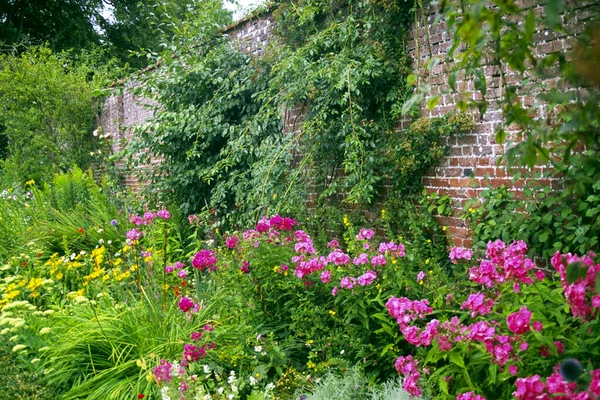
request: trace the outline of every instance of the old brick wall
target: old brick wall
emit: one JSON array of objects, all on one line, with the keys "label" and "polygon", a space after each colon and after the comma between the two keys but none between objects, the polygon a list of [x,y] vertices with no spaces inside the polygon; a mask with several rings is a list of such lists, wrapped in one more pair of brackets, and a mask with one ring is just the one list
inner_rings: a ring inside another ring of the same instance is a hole
[{"label": "old brick wall", "polygon": [[[474,131],[460,138],[449,138],[450,155],[426,175],[424,183],[429,192],[436,192],[441,195],[447,195],[455,201],[456,208],[460,210],[467,199],[476,198],[487,187],[499,187],[503,185],[517,191],[525,186],[524,180],[513,181],[506,168],[498,163],[505,150],[503,146],[497,144],[495,140],[495,130],[503,124],[501,109],[496,101],[502,94],[499,70],[493,66],[486,66],[487,98],[490,102],[490,106],[482,119],[475,115],[476,127]],[[444,22],[434,10],[430,9],[425,21],[418,24],[413,31],[413,36],[407,45],[416,66],[420,66],[422,75],[426,74],[424,64],[431,56],[438,56],[441,61],[423,81],[432,87],[426,100],[433,96],[441,95],[438,105],[430,111],[426,107],[422,107],[422,114],[433,117],[442,115],[456,109],[456,102],[463,96],[478,101],[481,95],[475,91],[473,81],[458,80],[456,84],[458,94],[448,94],[448,73],[449,67],[445,60],[445,55],[451,44],[451,37]],[[535,54],[540,56],[555,52],[570,50],[575,43],[575,36],[583,31],[587,21],[592,17],[590,6],[592,2],[571,0],[568,5],[573,14],[569,19],[564,21],[566,32],[559,33],[541,29],[534,36]],[[440,222],[448,227],[456,245],[468,246],[470,242],[468,228],[458,214],[453,218],[440,218]],[[535,93],[519,96],[523,107],[534,106],[542,118],[545,114],[545,104],[535,104]],[[541,0],[522,0],[523,13],[533,9],[539,17],[544,9]],[[507,84],[518,84],[520,77],[506,68],[504,72]],[[551,77],[539,83],[548,88],[556,87],[559,83],[557,77]],[[543,183],[559,187],[561,182],[547,180]],[[508,131],[509,137],[517,139],[517,131]]]},{"label": "old brick wall", "polygon": [[[485,68],[488,98],[492,103],[482,119],[475,115],[476,127],[474,131],[460,138],[449,138],[450,155],[424,177],[424,183],[428,191],[450,196],[454,200],[457,211],[461,209],[467,199],[477,198],[484,188],[505,185],[517,190],[523,187],[524,181],[513,182],[505,168],[497,163],[505,149],[495,142],[495,129],[502,124],[501,109],[494,102],[502,93],[498,71],[489,66]],[[448,67],[444,57],[451,44],[451,38],[444,23],[434,9],[428,9],[426,19],[415,26],[407,44],[416,68],[422,67],[431,56],[439,56],[441,61],[423,81],[431,86],[429,96],[442,95],[438,104],[432,111],[423,106],[421,115],[438,116],[454,110],[460,95],[478,99],[472,81],[457,81],[458,94],[448,94]],[[148,118],[151,114],[144,101],[133,94],[134,82],[122,84],[122,92],[107,99],[101,118],[101,125],[105,132],[110,132],[114,140],[114,150],[121,150],[123,141],[130,137],[132,127]],[[256,55],[261,54],[270,41],[273,24],[272,14],[266,13],[251,16],[227,27],[225,31],[244,52]],[[574,36],[581,32],[586,22],[591,16],[587,1],[570,0],[569,7],[576,11],[574,18],[566,23],[567,32],[558,33],[541,30],[535,34],[536,51],[541,54],[570,49],[574,43]],[[456,216],[440,218],[440,223],[447,226],[455,245],[469,246],[470,242],[468,229],[458,212]],[[285,134],[296,134],[300,132],[305,108],[300,104],[290,110],[283,110],[282,115]],[[521,0],[524,10],[533,8],[537,14],[543,12],[542,0]],[[544,115],[544,104],[534,105],[534,96],[521,96],[522,104],[538,106],[540,115]],[[132,176],[125,174],[125,184],[134,187],[138,184]],[[515,74],[506,70],[507,83],[512,83],[519,79]],[[556,78],[549,78],[542,83],[551,88],[559,83]],[[312,193],[307,201],[312,202],[317,193]],[[399,125],[406,126],[407,120]]]}]

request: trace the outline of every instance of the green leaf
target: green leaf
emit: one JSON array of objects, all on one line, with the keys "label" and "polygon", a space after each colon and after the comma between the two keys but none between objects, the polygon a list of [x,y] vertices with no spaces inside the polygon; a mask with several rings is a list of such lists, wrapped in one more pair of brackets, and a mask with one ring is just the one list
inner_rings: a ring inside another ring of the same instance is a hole
[{"label": "green leaf", "polygon": [[549,236],[547,232],[544,232],[540,234],[538,238],[541,243],[543,243],[547,241]]},{"label": "green leaf", "polygon": [[429,110],[432,110],[438,103],[440,99],[440,97],[441,96],[437,95],[432,97],[427,101],[427,106]]},{"label": "green leaf", "polygon": [[596,275],[595,284],[595,290],[596,294],[600,294],[600,274],[598,274]]},{"label": "green leaf", "polygon": [[566,269],[567,281],[569,284],[573,283],[579,278],[581,273],[582,265],[580,262],[574,262],[570,264],[569,264]]},{"label": "green leaf", "polygon": [[502,145],[504,142],[506,138],[506,133],[504,129],[499,129],[496,133],[495,139],[497,144]]},{"label": "green leaf", "polygon": [[450,361],[457,365],[458,366],[464,369],[466,369],[462,356],[455,352],[450,352],[449,355]]}]

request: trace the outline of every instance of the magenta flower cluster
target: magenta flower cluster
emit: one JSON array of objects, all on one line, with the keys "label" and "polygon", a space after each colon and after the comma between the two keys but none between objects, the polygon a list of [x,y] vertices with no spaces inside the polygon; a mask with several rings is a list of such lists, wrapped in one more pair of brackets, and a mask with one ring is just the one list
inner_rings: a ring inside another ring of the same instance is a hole
[{"label": "magenta flower cluster", "polygon": [[126,233],[126,238],[131,241],[137,241],[143,236],[143,232],[138,230],[137,228],[134,228],[132,229]]},{"label": "magenta flower cluster", "polygon": [[[566,300],[570,307],[572,313],[575,317],[586,321],[591,319],[596,316],[600,307],[600,295],[596,293],[595,286],[597,275],[600,270],[600,264],[595,264],[592,258],[596,255],[592,253],[580,257],[569,253],[564,255],[557,251],[550,260],[552,265],[560,275],[561,283],[565,294]],[[573,282],[569,284],[567,278],[567,269],[569,265],[574,263],[578,263],[580,268],[585,269],[585,277],[579,277]]]},{"label": "magenta flower cluster", "polygon": [[600,395],[600,369],[591,371],[591,382],[587,390],[579,392],[577,383],[573,382],[570,383],[565,380],[559,372],[557,366],[554,371],[554,373],[547,378],[545,384],[541,379],[540,375],[535,375],[517,379],[516,384],[516,390],[512,394],[518,400],[568,400],[572,399],[577,400],[590,400],[597,399]]},{"label": "magenta flower cluster", "polygon": [[196,269],[203,271],[207,269],[212,272],[217,269],[217,258],[216,253],[212,250],[208,250],[204,249],[196,253],[192,261],[192,266]]},{"label": "magenta flower cluster", "polygon": [[143,216],[140,216],[136,214],[130,215],[129,219],[131,223],[137,226],[146,225],[150,224],[154,219],[159,218],[166,220],[170,219],[171,215],[169,211],[165,209],[162,209],[157,212],[145,212]]}]

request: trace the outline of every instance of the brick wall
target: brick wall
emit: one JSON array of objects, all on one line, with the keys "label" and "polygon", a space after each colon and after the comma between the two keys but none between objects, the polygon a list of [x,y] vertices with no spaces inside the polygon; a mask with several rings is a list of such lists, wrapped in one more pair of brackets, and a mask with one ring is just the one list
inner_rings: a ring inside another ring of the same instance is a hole
[{"label": "brick wall", "polygon": [[[517,191],[524,186],[524,181],[513,182],[505,168],[497,164],[505,149],[495,142],[495,129],[502,124],[501,109],[493,102],[502,94],[498,71],[489,65],[486,69],[488,99],[492,101],[487,113],[481,120],[476,116],[476,129],[462,138],[449,138],[450,155],[424,177],[424,183],[428,191],[450,196],[455,202],[456,209],[461,210],[466,199],[477,198],[483,189],[490,186],[497,187],[505,185]],[[447,93],[448,65],[444,62],[444,57],[452,42],[444,24],[433,9],[429,9],[426,14],[426,21],[422,21],[415,27],[407,45],[415,63],[422,67],[431,56],[440,56],[441,61],[423,81],[431,86],[429,96],[442,95],[438,104],[432,111],[422,107],[422,114],[435,117],[454,110],[458,96],[467,96],[475,100],[479,94],[475,92],[473,81],[457,81],[458,95]],[[131,127],[152,115],[144,100],[133,96],[134,82],[122,84],[122,94],[117,93],[106,100],[100,123],[105,132],[110,132],[114,140],[114,150],[121,150],[121,142],[131,136]],[[273,21],[272,16],[269,12],[246,18],[226,28],[226,32],[244,52],[256,55],[261,54],[268,44],[271,35]],[[567,32],[561,34],[540,30],[535,35],[536,50],[540,56],[551,52],[571,49],[574,43],[574,35],[579,34],[591,16],[587,1],[570,0],[568,7],[576,11],[574,18],[566,24]],[[453,217],[440,218],[440,223],[447,226],[455,245],[469,246],[470,242],[468,228],[458,214]],[[282,113],[284,134],[296,134],[300,132],[305,108],[300,104]],[[538,13],[543,12],[542,0],[522,0],[523,9],[533,8]],[[505,71],[508,84],[516,82],[519,78],[509,70]],[[521,96],[522,105],[535,105],[533,96]],[[138,184],[131,175],[125,174],[125,183],[133,188]],[[550,88],[558,84],[557,78],[549,78],[542,82]],[[538,106],[541,117],[545,114],[544,104]],[[307,201],[312,202],[316,194],[312,193]],[[406,126],[407,121],[402,121],[399,127]]]}]

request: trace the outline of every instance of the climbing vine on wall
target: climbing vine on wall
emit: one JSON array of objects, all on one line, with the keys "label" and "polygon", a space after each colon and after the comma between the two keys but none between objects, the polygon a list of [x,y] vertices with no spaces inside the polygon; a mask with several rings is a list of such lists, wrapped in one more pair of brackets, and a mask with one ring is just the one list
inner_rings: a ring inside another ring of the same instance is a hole
[{"label": "climbing vine on wall", "polygon": [[[156,71],[145,78],[143,88],[156,102],[156,115],[141,127],[128,147],[129,161],[137,167],[142,179],[151,182],[145,190],[160,197],[170,196],[188,213],[204,211],[215,215],[217,220],[228,227],[254,219],[268,211],[293,213],[301,208],[308,192],[319,192],[318,201],[325,202],[334,199],[354,208],[373,204],[382,185],[394,180],[398,193],[418,192],[421,174],[446,153],[442,137],[470,128],[456,123],[468,121],[468,117],[425,120],[400,134],[397,127],[405,99],[410,95],[405,79],[410,71],[405,43],[414,18],[415,3],[411,1],[321,1],[297,0],[274,2],[275,38],[263,57],[251,57],[237,50],[227,37],[217,31],[206,31],[203,39],[194,38],[162,58]],[[281,112],[285,109],[297,109],[303,115],[298,122],[300,133],[283,134]],[[156,158],[162,159],[159,166],[143,167]]]}]

